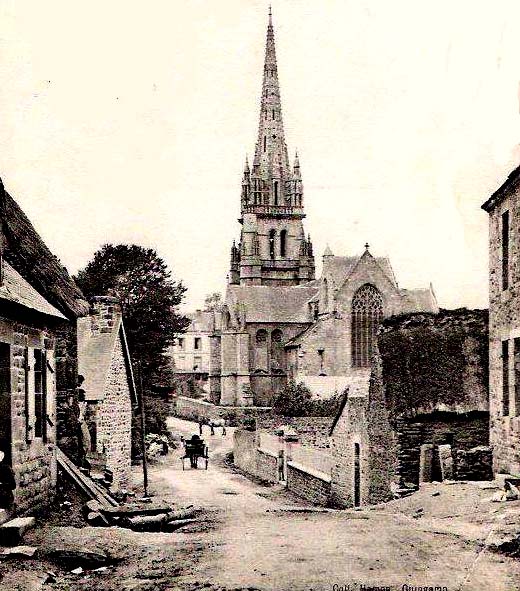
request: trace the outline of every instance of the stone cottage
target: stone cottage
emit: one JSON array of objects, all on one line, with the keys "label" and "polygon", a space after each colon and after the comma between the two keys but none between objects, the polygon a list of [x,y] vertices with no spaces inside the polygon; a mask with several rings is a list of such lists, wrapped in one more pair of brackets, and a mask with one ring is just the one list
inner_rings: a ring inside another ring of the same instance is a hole
[{"label": "stone cottage", "polygon": [[85,417],[89,428],[91,448],[87,456],[94,470],[100,470],[112,479],[112,490],[117,491],[128,486],[130,480],[132,407],[137,404],[136,390],[120,304],[116,298],[106,296],[92,298],[90,315],[78,320],[78,373],[84,377],[83,387],[87,406]]},{"label": "stone cottage", "polygon": [[490,402],[490,438],[493,449],[494,471],[520,475],[520,258],[520,165],[509,176],[499,189],[481,206],[489,215],[489,380]]},{"label": "stone cottage", "polygon": [[437,314],[413,314],[389,318],[382,323],[373,360],[368,392],[350,391],[345,397],[331,429],[331,446],[333,457],[331,480],[331,501],[342,506],[357,506],[381,502],[414,491],[421,482],[448,479],[491,479],[491,451],[489,445],[487,310],[452,310],[442,310]]},{"label": "stone cottage", "polygon": [[70,389],[74,382],[69,361],[75,352],[67,346],[66,336],[75,326],[77,318],[88,313],[88,305],[81,293],[57,259],[45,245],[26,216],[4,188],[0,180],[0,407],[0,445],[14,471],[17,485],[15,492],[15,511],[20,514],[47,504],[52,499],[57,477],[56,450],[56,403],[57,391]]}]

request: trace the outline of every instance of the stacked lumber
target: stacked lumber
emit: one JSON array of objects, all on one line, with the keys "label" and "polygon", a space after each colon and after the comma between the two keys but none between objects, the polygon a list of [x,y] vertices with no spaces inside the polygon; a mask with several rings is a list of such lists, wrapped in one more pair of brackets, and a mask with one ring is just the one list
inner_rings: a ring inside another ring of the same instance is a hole
[{"label": "stacked lumber", "polygon": [[80,470],[57,446],[57,458],[58,464],[64,473],[72,482],[80,490],[89,498],[96,501],[106,507],[115,507],[120,504],[110,495],[108,491],[94,481]]}]

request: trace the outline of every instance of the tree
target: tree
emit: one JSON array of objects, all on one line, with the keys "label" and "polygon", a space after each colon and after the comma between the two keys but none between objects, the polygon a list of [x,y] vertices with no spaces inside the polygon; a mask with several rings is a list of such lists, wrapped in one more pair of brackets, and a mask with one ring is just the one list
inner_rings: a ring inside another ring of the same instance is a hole
[{"label": "tree", "polygon": [[87,298],[100,295],[111,295],[118,298],[121,303],[129,346],[134,365],[140,364],[144,388],[148,389],[153,385],[170,386],[172,375],[169,361],[165,354],[167,347],[172,344],[176,335],[185,331],[190,321],[178,313],[178,306],[182,300],[186,289],[181,281],[174,281],[165,263],[154,250],[135,245],[117,245],[107,244],[95,253],[93,258],[74,278]]},{"label": "tree", "polygon": [[294,416],[292,417],[308,416],[312,406],[311,393],[309,389],[302,383],[297,383],[291,380],[274,398],[272,404],[272,408],[275,413],[284,416]]},{"label": "tree", "polygon": [[221,293],[217,292],[212,293],[207,295],[204,302],[204,311],[221,311],[223,303],[222,301],[222,297]]}]

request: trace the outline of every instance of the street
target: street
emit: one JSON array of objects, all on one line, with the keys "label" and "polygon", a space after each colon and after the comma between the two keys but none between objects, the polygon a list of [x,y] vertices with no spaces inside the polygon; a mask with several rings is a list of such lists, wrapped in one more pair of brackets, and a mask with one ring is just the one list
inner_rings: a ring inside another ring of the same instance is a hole
[{"label": "street", "polygon": [[[117,589],[147,591],[208,589],[214,591],[237,589],[343,591],[375,587],[396,589],[437,587],[455,591],[478,591],[482,590],[513,591],[520,588],[520,565],[518,561],[482,549],[484,542],[506,511],[504,505],[484,501],[491,493],[475,484],[427,485],[414,495],[379,507],[357,511],[302,511],[304,504],[288,497],[281,488],[252,481],[237,472],[223,460],[232,448],[232,428],[224,438],[219,430],[212,437],[205,426],[203,436],[210,446],[209,470],[182,470],[179,450],[150,468],[150,488],[154,495],[179,507],[192,504],[204,509],[201,522],[175,533],[138,533],[120,528],[82,528],[46,526],[30,534],[28,541],[42,546],[80,544],[92,549],[99,548],[114,557],[114,564],[105,572],[64,573],[53,583],[43,588],[63,591]],[[199,431],[197,424],[171,418],[168,427],[174,432],[188,437]],[[507,511],[520,511],[519,502],[507,503]]]}]

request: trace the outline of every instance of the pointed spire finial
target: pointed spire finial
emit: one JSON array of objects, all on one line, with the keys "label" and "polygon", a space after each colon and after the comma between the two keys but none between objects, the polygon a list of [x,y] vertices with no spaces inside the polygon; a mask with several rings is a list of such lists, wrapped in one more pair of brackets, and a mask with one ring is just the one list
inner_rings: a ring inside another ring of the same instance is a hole
[{"label": "pointed spire finial", "polygon": [[249,172],[250,170],[248,160],[248,155],[246,154],[244,170],[244,172]]},{"label": "pointed spire finial", "polygon": [[329,244],[328,243],[324,252],[323,257],[329,257],[334,256],[333,253],[330,248]]},{"label": "pointed spire finial", "polygon": [[364,244],[366,245],[364,245],[367,252],[369,250],[369,246],[370,246],[368,242],[366,243]]}]

